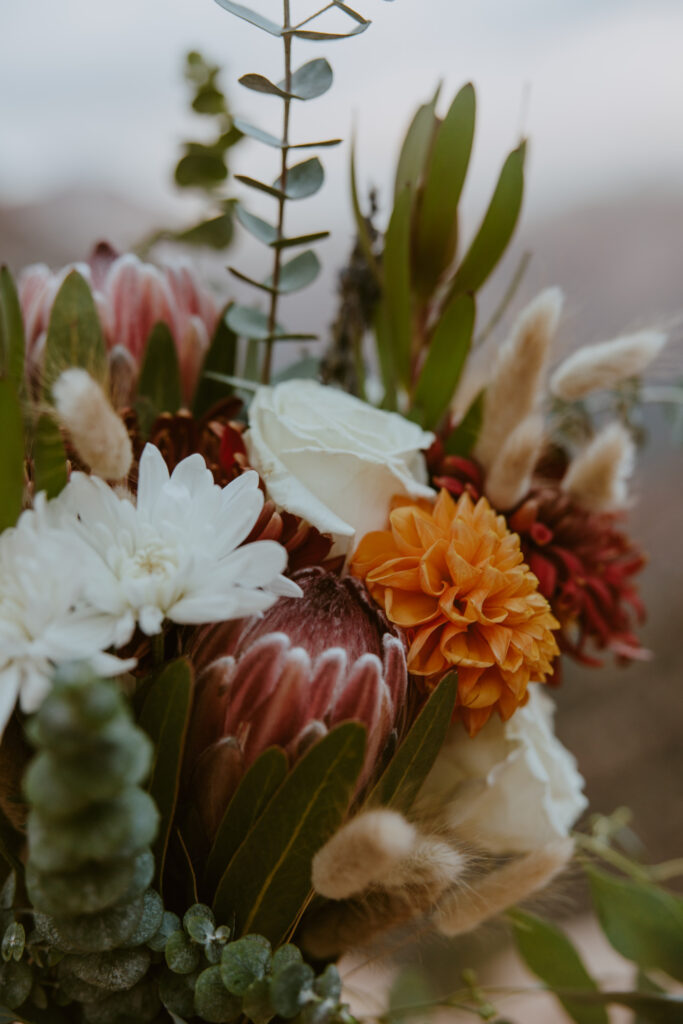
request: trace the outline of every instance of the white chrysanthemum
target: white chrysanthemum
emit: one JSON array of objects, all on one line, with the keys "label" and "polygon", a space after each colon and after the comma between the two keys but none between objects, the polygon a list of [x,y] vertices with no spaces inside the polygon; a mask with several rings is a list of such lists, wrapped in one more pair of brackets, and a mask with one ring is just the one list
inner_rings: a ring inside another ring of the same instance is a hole
[{"label": "white chrysanthemum", "polygon": [[43,494],[36,499],[36,509],[24,511],[15,528],[4,531],[0,537],[0,735],[18,699],[24,712],[31,713],[38,708],[49,690],[55,666],[70,661],[88,661],[99,675],[116,675],[129,669],[135,662],[124,662],[103,652],[113,642],[111,622],[82,604],[81,599],[84,579],[89,569],[88,557],[77,538],[55,526]]},{"label": "white chrysanthemum", "polygon": [[184,625],[226,620],[265,610],[281,595],[300,596],[299,586],[281,575],[287,564],[287,550],[275,541],[258,541],[240,547],[258,520],[264,501],[256,472],[247,472],[223,488],[217,486],[201,455],[195,453],[178,464],[171,475],[158,448],[148,443],[140,460],[137,503],[116,493],[101,480],[75,472],[58,502],[71,517],[72,526],[97,559],[85,586],[85,600],[113,623],[116,647],[129,641],[137,623],[147,636],[160,632],[164,618]]}]

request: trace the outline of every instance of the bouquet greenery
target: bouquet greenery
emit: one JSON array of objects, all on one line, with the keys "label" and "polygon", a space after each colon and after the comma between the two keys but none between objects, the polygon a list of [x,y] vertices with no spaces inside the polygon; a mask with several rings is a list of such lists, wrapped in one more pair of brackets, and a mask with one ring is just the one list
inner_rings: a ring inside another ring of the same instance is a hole
[{"label": "bouquet greenery", "polygon": [[[392,930],[418,923],[451,937],[506,913],[522,956],[576,1024],[606,1024],[609,1004],[628,1006],[644,1021],[681,1021],[683,1005],[670,983],[683,980],[683,901],[662,885],[681,865],[648,866],[627,856],[624,815],[592,819],[583,834],[570,831],[587,806],[575,760],[554,736],[552,689],[564,655],[592,665],[610,653],[623,662],[639,659],[637,574],[644,560],[623,525],[635,448],[629,422],[641,377],[667,340],[651,330],[580,349],[558,365],[551,350],[563,303],[559,289],[546,290],[522,312],[507,339],[495,338],[503,310],[480,327],[476,300],[513,235],[523,199],[525,143],[508,155],[478,231],[463,247],[457,215],[475,128],[475,90],[467,84],[439,116],[437,95],[416,112],[400,152],[391,219],[382,233],[364,211],[351,162],[357,244],[340,280],[340,308],[327,350],[274,371],[276,348],[310,336],[279,324],[279,299],[312,283],[321,266],[313,246],[328,232],[286,235],[286,208],[323,186],[323,166],[308,150],[339,142],[297,140],[295,107],[327,92],[334,76],[324,57],[293,67],[297,41],[326,42],[365,32],[370,21],[339,0],[295,23],[287,0],[279,23],[229,0],[219,6],[283,42],[284,78],[245,74],[241,84],[283,105],[283,133],[276,137],[230,114],[215,67],[195,53],[187,59],[195,111],[216,122],[216,141],[187,143],[175,180],[207,193],[209,214],[175,238],[225,249],[237,223],[264,244],[270,271],[262,280],[230,268],[262,297],[261,305],[219,304],[186,262],[155,266],[100,244],[87,262],[55,273],[42,265],[0,274],[0,851],[2,855],[0,1020],[131,1024],[164,1021],[342,1024],[353,1021],[336,964],[344,954],[375,946]],[[640,971],[632,991],[601,989],[562,930],[516,907],[564,872],[576,851],[607,940]],[[280,174],[272,184],[239,174],[242,184],[273,201],[277,216],[267,221],[225,192],[228,152],[246,135],[275,151]],[[502,1019],[470,971],[459,990],[425,1005],[391,1002],[379,1020],[424,1017],[433,1005],[457,1006],[484,1020]]]}]

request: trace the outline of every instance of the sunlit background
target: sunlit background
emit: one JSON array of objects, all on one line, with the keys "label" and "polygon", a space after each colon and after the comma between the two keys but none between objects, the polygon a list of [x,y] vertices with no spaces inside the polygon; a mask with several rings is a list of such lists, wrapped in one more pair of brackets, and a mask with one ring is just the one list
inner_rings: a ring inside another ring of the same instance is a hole
[{"label": "sunlit background", "polygon": [[[568,296],[562,342],[573,345],[651,324],[668,326],[673,342],[656,373],[669,380],[683,376],[683,4],[676,0],[359,0],[356,5],[374,24],[362,36],[328,45],[296,42],[295,62],[326,55],[335,70],[335,88],[319,100],[295,106],[293,132],[301,138],[356,135],[360,186],[378,188],[381,219],[386,217],[399,145],[412,111],[442,83],[441,110],[464,81],[473,80],[478,94],[478,129],[473,163],[464,198],[464,231],[472,230],[484,209],[504,157],[523,135],[531,138],[524,214],[514,247],[490,290],[500,295],[522,251],[534,254],[516,306],[543,286],[560,283]],[[0,257],[14,268],[39,259],[55,264],[83,257],[100,236],[123,248],[134,243],[155,226],[187,223],[202,205],[175,190],[171,175],[183,139],[201,134],[201,120],[189,113],[182,75],[183,55],[193,47],[226,68],[222,80],[234,112],[271,130],[278,130],[279,103],[238,87],[236,78],[250,70],[281,77],[281,43],[228,15],[210,0],[0,0]],[[630,804],[653,858],[683,853],[681,629],[681,450],[672,445],[665,417],[656,409],[648,419],[651,438],[641,463],[632,528],[652,557],[642,585],[650,614],[644,637],[656,656],[647,666],[569,673],[560,694],[559,733],[578,755],[595,809],[610,811],[618,802]],[[286,305],[288,323],[324,334],[334,315],[335,277],[352,244],[347,143],[322,155],[328,181],[319,196],[292,207],[289,229],[333,228],[333,237],[320,248],[326,270],[319,284]],[[275,152],[250,142],[237,147],[232,171],[276,177]],[[264,273],[257,249],[239,240],[228,258]],[[226,296],[235,292],[221,261],[206,263],[206,272]],[[251,4],[279,18],[277,0]],[[267,216],[269,201],[251,197],[251,209]],[[295,13],[311,11],[312,4],[294,2]]]}]

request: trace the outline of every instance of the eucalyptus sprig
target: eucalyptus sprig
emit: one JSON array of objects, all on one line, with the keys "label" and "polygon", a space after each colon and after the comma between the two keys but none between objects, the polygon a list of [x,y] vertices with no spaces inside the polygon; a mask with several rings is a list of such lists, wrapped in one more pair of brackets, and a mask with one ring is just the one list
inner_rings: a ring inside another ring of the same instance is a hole
[{"label": "eucalyptus sprig", "polygon": [[[272,197],[277,203],[276,222],[270,223],[252,214],[241,205],[236,208],[236,217],[247,231],[271,249],[272,271],[264,281],[256,280],[234,267],[230,267],[231,273],[240,280],[268,295],[268,312],[237,304],[232,306],[227,315],[227,323],[236,334],[252,342],[266,344],[260,374],[264,384],[270,380],[274,342],[286,340],[316,340],[316,335],[287,331],[277,322],[279,296],[299,291],[312,283],[320,273],[320,262],[312,248],[303,248],[328,237],[329,231],[323,230],[300,236],[287,236],[285,230],[285,213],[287,201],[304,199],[318,192],[324,182],[324,170],[317,156],[292,164],[289,159],[291,150],[337,146],[341,140],[337,138],[313,141],[293,142],[290,134],[293,101],[307,101],[322,96],[332,86],[333,72],[326,58],[316,58],[294,69],[292,57],[294,39],[318,42],[327,42],[358,35],[369,27],[370,21],[340,0],[334,0],[297,23],[292,20],[291,0],[283,0],[281,23],[276,22],[232,0],[216,0],[223,9],[265,32],[282,40],[285,76],[277,83],[258,73],[250,73],[240,77],[240,84],[253,91],[279,99],[282,103],[282,131],[279,138],[241,119],[235,119],[235,126],[245,135],[280,152],[280,175],[271,185],[247,175],[237,175],[237,179],[250,188]],[[320,30],[315,26],[323,15],[334,10],[341,12],[354,24],[346,33]],[[285,259],[286,250],[302,248],[292,259]]]}]

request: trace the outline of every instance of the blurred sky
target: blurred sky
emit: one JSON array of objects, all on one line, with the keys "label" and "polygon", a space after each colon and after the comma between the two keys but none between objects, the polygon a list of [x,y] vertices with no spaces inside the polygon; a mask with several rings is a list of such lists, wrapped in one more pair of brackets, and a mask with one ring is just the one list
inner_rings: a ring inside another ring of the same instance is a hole
[{"label": "blurred sky", "polygon": [[[336,87],[326,97],[295,109],[294,134],[311,137],[318,133],[348,136],[355,122],[362,180],[388,188],[402,131],[414,107],[443,79],[442,105],[466,79],[474,79],[479,95],[479,118],[474,167],[467,198],[476,205],[486,201],[504,155],[523,133],[532,136],[528,204],[538,212],[654,186],[676,192],[683,191],[683,3],[679,0],[367,0],[356,0],[356,7],[375,22],[363,36],[330,44],[295,43],[295,62],[326,55],[335,69]],[[230,84],[248,70],[281,77],[281,43],[227,14],[209,0],[0,0],[0,202],[22,202],[69,186],[94,184],[165,210],[173,198],[168,174],[183,135],[198,128],[187,115],[186,92],[180,76],[183,52],[195,46],[225,65],[233,109],[265,126],[278,127],[279,102]],[[330,178],[327,193],[311,209],[317,214],[346,187],[347,151],[341,149],[323,154]],[[275,177],[274,154],[250,144],[240,150],[240,170],[269,160]],[[278,19],[280,0],[253,0],[252,5]],[[316,9],[308,0],[294,0],[296,14]]]}]

